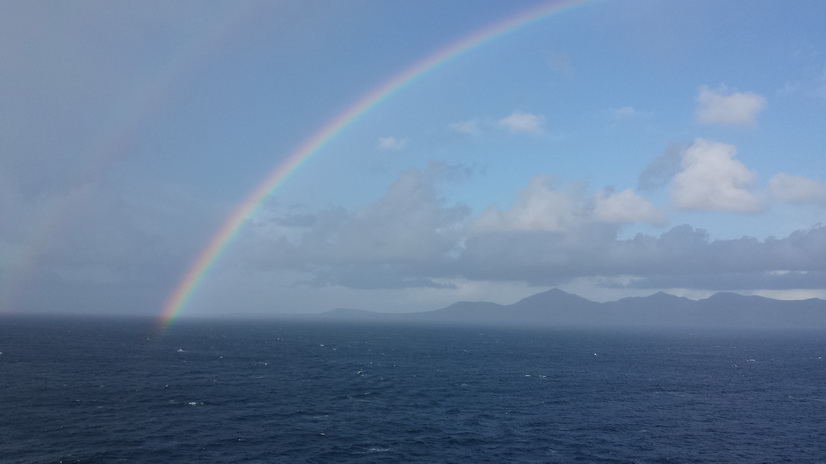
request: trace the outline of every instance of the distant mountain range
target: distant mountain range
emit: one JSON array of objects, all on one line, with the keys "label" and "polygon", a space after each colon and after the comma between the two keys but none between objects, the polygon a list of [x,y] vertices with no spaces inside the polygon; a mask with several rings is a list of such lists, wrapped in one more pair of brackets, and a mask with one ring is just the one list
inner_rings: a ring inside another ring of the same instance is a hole
[{"label": "distant mountain range", "polygon": [[817,299],[797,300],[781,300],[723,292],[702,300],[692,300],[660,292],[646,297],[632,297],[610,302],[598,303],[558,289],[553,289],[523,299],[513,304],[504,305],[488,302],[459,302],[438,310],[403,314],[390,314],[348,309],[338,309],[322,314],[323,319],[361,321],[414,322],[448,324],[488,324],[502,326],[566,327],[703,327],[738,328],[826,328],[826,300]]}]

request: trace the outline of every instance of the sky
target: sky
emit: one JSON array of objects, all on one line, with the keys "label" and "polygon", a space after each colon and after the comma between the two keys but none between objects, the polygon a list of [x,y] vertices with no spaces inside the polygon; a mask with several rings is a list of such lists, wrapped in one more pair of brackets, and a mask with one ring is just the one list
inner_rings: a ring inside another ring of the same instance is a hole
[{"label": "sky", "polygon": [[[713,0],[465,1],[388,2],[383,0],[181,1],[10,1],[0,3],[0,296],[0,313],[162,314],[176,293],[187,296],[172,311],[181,316],[313,313],[341,307],[387,312],[431,311],[461,300],[511,303],[554,286],[599,302],[665,291],[697,300],[723,290],[785,299],[826,298],[826,32],[826,3],[819,0],[738,2]],[[397,76],[452,45],[547,3],[560,9],[466,49],[397,86],[326,140],[254,205],[249,200],[307,141]],[[242,205],[253,206],[186,291],[181,290],[205,251]]]}]

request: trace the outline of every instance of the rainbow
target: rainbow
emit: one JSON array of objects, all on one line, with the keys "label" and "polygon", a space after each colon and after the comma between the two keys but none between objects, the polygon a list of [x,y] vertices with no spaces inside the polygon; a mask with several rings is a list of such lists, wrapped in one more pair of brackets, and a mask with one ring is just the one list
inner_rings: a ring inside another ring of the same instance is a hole
[{"label": "rainbow", "polygon": [[412,82],[460,55],[495,39],[555,14],[586,3],[591,0],[553,0],[517,14],[473,33],[445,47],[417,62],[366,94],[355,103],[322,126],[270,173],[266,178],[232,213],[217,233],[197,257],[164,305],[160,318],[159,325],[162,330],[170,325],[180,313],[208,271],[233,239],[244,223],[275,189],[281,185],[307,160],[327,145],[339,134],[377,105]]}]

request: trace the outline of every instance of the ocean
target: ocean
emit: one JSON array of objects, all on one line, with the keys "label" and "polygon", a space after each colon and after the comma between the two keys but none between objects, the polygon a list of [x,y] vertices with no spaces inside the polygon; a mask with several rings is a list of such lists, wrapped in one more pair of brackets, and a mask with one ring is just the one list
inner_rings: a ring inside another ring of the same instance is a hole
[{"label": "ocean", "polygon": [[813,331],[728,331],[540,330],[284,321],[279,322],[181,321],[161,335],[150,321],[126,319],[1,317],[0,327],[0,463],[695,463],[826,463],[826,333]]}]

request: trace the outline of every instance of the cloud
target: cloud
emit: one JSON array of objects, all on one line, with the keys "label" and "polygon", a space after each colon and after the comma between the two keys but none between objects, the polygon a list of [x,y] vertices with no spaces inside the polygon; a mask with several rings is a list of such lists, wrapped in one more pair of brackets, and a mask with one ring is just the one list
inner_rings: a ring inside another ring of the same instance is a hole
[{"label": "cloud", "polygon": [[624,223],[645,222],[660,225],[665,223],[665,214],[655,208],[652,204],[629,189],[616,193],[611,190],[599,190],[592,198],[588,198],[582,186],[569,187],[563,190],[553,190],[551,176],[541,175],[531,179],[527,188],[520,192],[517,202],[507,210],[501,210],[495,206],[488,207],[473,222],[473,230],[485,232],[520,231],[541,231],[567,233],[575,233],[590,223],[600,222],[617,224]]},{"label": "cloud", "polygon": [[736,148],[730,145],[702,139],[698,139],[682,153],[681,171],[674,177],[672,185],[672,198],[675,206],[682,210],[705,210],[743,212],[755,212],[761,209],[761,201],[750,189],[755,180],[756,174],[735,158]]},{"label": "cloud", "polygon": [[783,289],[821,288],[826,272],[826,264],[819,261],[826,258],[826,227],[819,226],[808,230],[795,231],[787,237],[779,239],[770,237],[762,241],[749,237],[731,240],[710,241],[707,232],[684,225],[670,230],[659,238],[640,235],[631,240],[617,244],[626,256],[637,255],[637,268],[627,270],[641,277],[628,286],[639,288],[692,288],[718,291],[723,290]]},{"label": "cloud", "polygon": [[749,92],[733,92],[727,95],[725,86],[718,91],[711,90],[706,86],[701,86],[697,100],[698,106],[696,114],[698,122],[704,124],[717,124],[741,126],[753,126],[756,121],[757,114],[765,108],[766,104],[765,98],[755,93]]},{"label": "cloud", "polygon": [[[458,240],[458,230],[471,211],[464,205],[445,206],[437,187],[442,182],[466,176],[468,172],[463,168],[434,162],[423,170],[414,168],[402,172],[382,198],[358,211],[347,211],[340,208],[322,210],[315,214],[312,221],[302,221],[291,231],[269,228],[263,225],[257,229],[259,233],[247,237],[241,251],[246,257],[237,261],[237,266],[244,266],[249,259],[255,259],[259,265],[312,273],[312,285],[342,285],[354,288],[442,287],[421,271],[444,260]],[[260,250],[270,250],[263,255]]]},{"label": "cloud", "polygon": [[531,134],[538,135],[545,134],[544,122],[545,118],[541,115],[522,112],[518,111],[514,111],[509,115],[499,119],[483,118],[476,118],[453,123],[447,128],[450,132],[467,137],[476,138],[497,128],[505,129],[512,134]]},{"label": "cloud", "polygon": [[616,122],[637,120],[643,118],[648,117],[652,114],[649,112],[639,110],[632,106],[622,106],[624,107],[610,108],[607,112],[608,116],[611,120]]},{"label": "cloud", "polygon": [[610,190],[601,190],[596,193],[594,214],[597,220],[605,222],[622,223],[644,222],[656,225],[664,225],[667,221],[665,213],[657,209],[647,200],[639,196],[632,189],[627,189],[617,194]]},{"label": "cloud", "polygon": [[682,163],[682,157],[685,150],[691,145],[674,143],[669,145],[664,152],[647,166],[639,176],[638,181],[638,188],[645,191],[658,189],[667,185],[672,179],[676,175],[680,172]]},{"label": "cloud", "polygon": [[805,204],[814,204],[822,207],[826,207],[826,184],[807,177],[789,175],[781,172],[773,176],[769,181],[769,191],[773,198],[786,203]]},{"label": "cloud", "polygon": [[381,150],[401,150],[407,147],[408,143],[408,139],[401,139],[394,137],[390,136],[388,137],[379,137],[377,144],[377,148]]},{"label": "cloud", "polygon": [[544,132],[543,126],[544,122],[544,116],[516,111],[510,115],[499,120],[498,123],[500,127],[506,128],[512,133],[523,133],[540,134]]},{"label": "cloud", "polygon": [[480,136],[483,132],[483,125],[481,120],[477,119],[462,121],[454,123],[449,126],[449,131],[462,135],[472,137],[476,137]]},{"label": "cloud", "polygon": [[505,211],[493,206],[484,210],[474,223],[474,229],[481,231],[541,231],[568,232],[576,229],[585,221],[586,211],[582,195],[574,191],[556,191],[551,188],[551,178],[548,174],[531,178],[527,189],[520,192],[518,201],[510,208]]},{"label": "cloud", "polygon": [[[708,210],[742,212],[758,212],[765,206],[761,200],[761,196],[752,189],[757,175],[735,158],[736,150],[734,146],[698,138],[693,144],[672,144],[641,172],[638,181],[638,188],[645,191],[660,188],[672,183],[672,199],[675,207],[684,210]],[[793,204],[812,204],[826,208],[826,184],[810,178],[782,173],[774,174],[768,183],[768,188],[764,195],[776,201]]]},{"label": "cloud", "polygon": [[593,224],[573,236],[547,231],[474,234],[468,238],[457,268],[463,278],[474,279],[524,282],[535,285],[560,285],[581,277],[628,277],[628,288],[685,288],[718,290],[817,288],[823,284],[814,277],[826,275],[826,227],[818,227],[808,231],[798,231],[783,239],[769,238],[762,241],[749,237],[733,240],[711,240],[706,231],[685,225],[674,227],[658,237],[640,234],[629,240],[619,240],[613,230]]},{"label": "cloud", "polygon": [[626,288],[671,288],[727,290],[768,288],[772,289],[813,288],[820,277],[826,275],[826,226],[795,232],[785,238],[713,240],[706,231],[681,224],[657,236],[640,234],[626,240],[618,237],[623,224],[634,221],[662,224],[665,215],[631,189],[618,192],[605,188],[590,195],[583,184],[555,184],[548,175],[534,177],[509,208],[490,207],[475,216],[467,206],[446,203],[439,193],[439,185],[466,175],[463,168],[434,163],[425,169],[404,170],[382,198],[359,210],[330,209],[314,212],[312,220],[282,221],[277,214],[260,218],[275,225],[250,227],[236,245],[235,267],[249,269],[250,261],[269,271],[293,271],[302,274],[302,284],[320,288],[380,289],[448,289],[463,282],[504,282],[546,286],[561,285],[583,277],[615,283],[620,279]]}]

